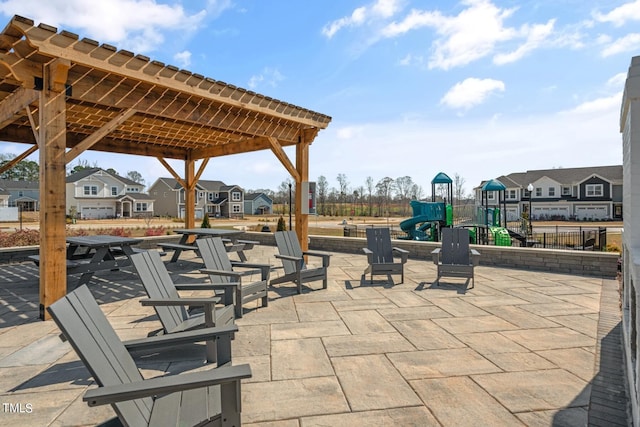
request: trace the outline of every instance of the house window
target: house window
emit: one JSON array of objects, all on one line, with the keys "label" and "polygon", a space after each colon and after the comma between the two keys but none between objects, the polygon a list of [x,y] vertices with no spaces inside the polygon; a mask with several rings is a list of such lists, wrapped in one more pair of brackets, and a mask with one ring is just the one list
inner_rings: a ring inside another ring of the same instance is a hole
[{"label": "house window", "polygon": [[24,196],[24,192],[23,191],[19,191],[18,194],[19,197],[23,197]]},{"label": "house window", "polygon": [[586,196],[589,197],[601,197],[603,194],[603,185],[601,184],[587,184],[586,187]]},{"label": "house window", "polygon": [[136,211],[141,212],[146,212],[147,210],[147,203],[136,203]]},{"label": "house window", "polygon": [[111,188],[111,195],[113,196],[117,196],[118,194],[118,188],[114,186],[112,187]]},{"label": "house window", "polygon": [[208,199],[209,201],[213,201],[214,199],[214,193],[210,192],[208,194]]},{"label": "house window", "polygon": [[235,201],[240,201],[241,199],[241,193],[239,192],[232,192],[232,200]]},{"label": "house window", "polygon": [[83,189],[84,191],[84,195],[87,196],[97,196],[98,192],[98,190],[97,186],[95,186],[85,185]]},{"label": "house window", "polygon": [[492,201],[495,200],[495,192],[490,191],[488,192],[487,193],[487,199]]},{"label": "house window", "polygon": [[131,188],[127,188],[127,192],[131,193],[135,193],[140,192],[140,189],[136,187],[129,187]]},{"label": "house window", "polygon": [[507,190],[506,193],[506,197],[507,199],[511,199],[513,200],[517,199],[517,194],[516,190]]},{"label": "house window", "polygon": [[571,188],[569,187],[562,187],[562,195],[565,196],[570,196],[571,194]]},{"label": "house window", "polygon": [[542,197],[542,189],[541,187],[537,187],[535,190],[535,197]]},{"label": "house window", "polygon": [[238,204],[233,204],[232,207],[232,212],[235,213],[240,213],[241,211],[241,206]]},{"label": "house window", "polygon": [[555,188],[553,187],[549,187],[548,190],[548,196],[551,197],[555,197]]}]

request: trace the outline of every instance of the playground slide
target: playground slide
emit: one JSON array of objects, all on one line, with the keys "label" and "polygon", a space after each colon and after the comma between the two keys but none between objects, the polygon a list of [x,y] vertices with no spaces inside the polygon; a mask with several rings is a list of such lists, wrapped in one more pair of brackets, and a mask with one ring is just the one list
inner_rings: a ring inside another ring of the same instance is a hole
[{"label": "playground slide", "polygon": [[420,216],[415,216],[407,219],[400,222],[399,226],[404,232],[408,232],[410,230],[414,229],[415,225],[426,222],[431,222],[435,220],[427,215],[418,215]]}]

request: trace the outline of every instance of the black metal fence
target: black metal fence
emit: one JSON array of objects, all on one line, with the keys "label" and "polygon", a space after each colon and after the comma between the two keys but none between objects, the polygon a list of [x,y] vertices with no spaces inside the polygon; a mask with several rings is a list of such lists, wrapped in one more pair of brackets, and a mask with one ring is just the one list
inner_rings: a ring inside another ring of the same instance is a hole
[{"label": "black metal fence", "polygon": [[[571,227],[567,230],[562,226],[557,226],[549,231],[535,232],[531,234],[524,232],[520,229],[512,233],[512,246],[532,247],[554,249],[588,250],[595,251],[606,250],[607,244],[607,232],[606,227]],[[366,237],[366,228],[372,228],[372,225],[367,226],[347,225],[343,227],[343,237]],[[393,239],[407,239],[407,234],[396,226],[389,226],[391,237]],[[495,244],[490,232],[486,244],[493,245]]]}]

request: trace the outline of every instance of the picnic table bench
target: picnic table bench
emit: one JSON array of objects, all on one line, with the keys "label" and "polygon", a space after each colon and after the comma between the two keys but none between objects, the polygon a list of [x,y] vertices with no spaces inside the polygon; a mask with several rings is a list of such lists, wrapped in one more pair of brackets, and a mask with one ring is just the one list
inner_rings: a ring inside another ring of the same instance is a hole
[{"label": "picnic table bench", "polygon": [[[259,243],[258,241],[244,240],[239,240],[223,236],[232,236],[242,233],[238,230],[207,228],[194,228],[192,229],[178,229],[173,232],[182,235],[178,243],[171,242],[161,243],[157,244],[163,251],[174,251],[170,262],[176,262],[183,251],[194,251],[199,258],[200,254],[197,246],[195,243],[195,239],[201,238],[216,237],[220,237],[225,244],[227,253],[236,252],[241,262],[246,262],[247,258],[244,251],[249,250]],[[190,241],[193,235],[195,238],[191,243]]]}]

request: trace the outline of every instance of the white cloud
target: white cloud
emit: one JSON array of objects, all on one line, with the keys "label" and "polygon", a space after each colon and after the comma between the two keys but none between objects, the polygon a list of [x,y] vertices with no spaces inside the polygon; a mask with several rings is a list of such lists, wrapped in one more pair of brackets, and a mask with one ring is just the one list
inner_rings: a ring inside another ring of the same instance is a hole
[{"label": "white cloud", "polygon": [[[11,16],[17,14],[33,19],[37,23],[44,23],[69,30],[73,28],[79,30],[81,36],[95,39],[101,42],[110,43],[120,48],[142,53],[151,51],[165,43],[165,31],[176,31],[189,32],[199,27],[207,15],[207,10],[201,10],[195,13],[187,13],[181,4],[160,4],[153,0],[117,0],[99,1],[73,0],[5,0],[0,3],[0,13]],[[219,2],[209,1],[209,7],[220,6]]]},{"label": "white cloud", "polygon": [[514,62],[520,59],[530,52],[538,48],[545,43],[545,42],[553,32],[555,20],[551,20],[546,24],[542,24],[530,26],[527,25],[523,26],[520,32],[526,37],[526,41],[515,50],[509,53],[496,54],[493,59],[494,63],[498,65],[501,65]]},{"label": "white cloud", "polygon": [[516,61],[531,51],[543,45],[552,35],[555,21],[551,20],[544,24],[523,25],[519,28],[505,27],[505,21],[512,16],[516,9],[500,8],[487,0],[469,0],[462,3],[469,6],[455,16],[445,16],[439,11],[412,10],[402,21],[390,23],[382,29],[381,35],[388,38],[397,37],[411,31],[426,27],[434,28],[438,36],[432,44],[433,52],[428,67],[446,69],[468,64],[481,58],[494,54],[502,43],[513,41],[524,40],[522,44],[511,52],[498,54],[494,58],[494,64],[503,64]]},{"label": "white cloud", "polygon": [[630,21],[640,21],[640,0],[635,0],[635,1],[627,3],[615,8],[609,12],[604,14],[599,12],[594,12],[593,15],[594,19],[599,22],[608,22],[619,27]]},{"label": "white cloud", "polygon": [[490,79],[467,78],[463,81],[458,83],[447,92],[441,100],[440,103],[448,107],[456,109],[468,109],[474,106],[482,103],[491,95],[496,92],[504,92],[505,86],[503,82],[498,80]]},{"label": "white cloud", "polygon": [[336,33],[344,28],[351,27],[358,27],[368,22],[389,18],[396,14],[401,8],[403,0],[376,0],[375,2],[366,6],[358,7],[348,16],[343,17],[333,21],[325,25],[322,30],[322,34],[328,38],[332,38]]},{"label": "white cloud", "polygon": [[624,88],[627,76],[627,72],[622,72],[615,75],[609,79],[607,80],[606,85],[608,87],[616,89],[620,89]]},{"label": "white cloud", "polygon": [[285,75],[284,77],[277,68],[265,67],[261,73],[252,76],[249,80],[247,84],[249,88],[254,89],[265,85],[273,87],[277,87],[279,83],[285,79]]},{"label": "white cloud", "polygon": [[181,68],[188,68],[191,63],[191,57],[192,55],[190,51],[184,51],[176,53],[173,57]]},{"label": "white cloud", "polygon": [[619,92],[613,95],[592,100],[583,103],[570,110],[564,111],[558,114],[565,115],[589,115],[605,113],[613,111],[618,112],[622,101],[622,92]]},{"label": "white cloud", "polygon": [[607,57],[618,54],[623,53],[637,51],[640,47],[640,33],[630,33],[616,40],[614,40],[601,51],[602,57]]}]

